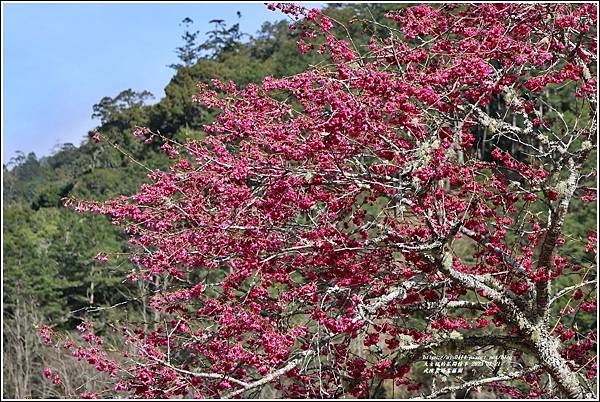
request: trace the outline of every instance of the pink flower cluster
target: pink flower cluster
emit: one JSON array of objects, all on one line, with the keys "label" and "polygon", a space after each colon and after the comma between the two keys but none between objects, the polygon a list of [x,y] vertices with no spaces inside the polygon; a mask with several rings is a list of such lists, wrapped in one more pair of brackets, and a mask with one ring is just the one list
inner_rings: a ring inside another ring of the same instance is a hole
[{"label": "pink flower cluster", "polygon": [[[158,289],[148,304],[165,325],[123,329],[128,349],[120,353],[136,363],[119,368],[90,326],[82,325],[82,346],[68,345],[74,356],[117,380],[115,390],[143,398],[194,397],[222,398],[274,372],[273,388],[286,398],[342,396],[341,382],[353,396],[366,396],[371,382],[387,378],[413,392],[422,386],[412,378],[412,362],[397,364],[377,349],[398,350],[407,337],[419,346],[451,330],[477,337],[491,329],[507,336],[519,336],[518,323],[497,296],[500,291],[520,306],[537,303],[532,293],[565,273],[578,275],[581,265],[563,250],[571,245],[595,254],[596,232],[591,232],[588,247],[554,231],[541,211],[560,207],[566,194],[550,157],[563,151],[540,140],[551,126],[562,124],[554,114],[538,116],[540,109],[548,110],[538,93],[548,85],[575,81],[584,101],[591,101],[595,81],[584,78],[596,44],[587,36],[573,49],[579,30],[595,23],[595,12],[585,5],[493,4],[411,6],[388,14],[391,23],[397,22],[401,36],[367,38],[368,50],[339,35],[336,22],[319,11],[292,4],[268,5],[292,16],[302,28],[298,45],[302,53],[317,48],[333,64],[283,78],[266,77],[261,83],[240,87],[231,82],[200,83],[194,101],[217,113],[204,127],[205,139],[177,144],[146,128],[138,128],[133,136],[163,143],[161,147],[173,162],[167,171],[151,173],[135,195],[102,202],[69,200],[72,209],[106,215],[130,237],[131,261],[137,269],[129,277],[152,285],[157,278],[168,278],[169,290]],[[566,325],[555,332],[565,347],[560,350],[573,366],[587,371],[593,343]],[[495,390],[510,396],[550,396],[541,375],[532,373],[522,390],[494,383]],[[594,312],[597,302],[576,292],[580,314]],[[452,244],[457,245],[450,265],[435,259]],[[362,335],[366,358],[355,356],[350,347]],[[482,148],[483,132],[494,145],[490,160]],[[476,300],[481,304],[453,310],[447,306]],[[540,246],[550,251],[547,264],[540,264]],[[47,345],[53,344],[48,327],[39,331]],[[482,286],[469,286],[457,279],[466,277]],[[487,108],[501,110],[482,118]],[[576,312],[562,309],[562,317]],[[591,192],[584,201],[595,202]]]}]

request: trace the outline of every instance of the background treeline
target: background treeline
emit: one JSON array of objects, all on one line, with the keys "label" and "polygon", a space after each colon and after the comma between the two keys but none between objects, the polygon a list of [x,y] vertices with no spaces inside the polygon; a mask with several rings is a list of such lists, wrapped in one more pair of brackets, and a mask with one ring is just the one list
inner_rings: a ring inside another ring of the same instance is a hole
[{"label": "background treeline", "polygon": [[[127,89],[113,97],[105,96],[92,108],[93,116],[102,122],[97,130],[126,151],[128,156],[105,142],[93,143],[91,130],[81,145],[63,144],[50,156],[39,158],[34,154],[19,153],[3,166],[3,237],[4,335],[3,396],[11,398],[36,398],[69,396],[102,390],[106,385],[96,379],[93,368],[41,345],[34,328],[42,322],[67,331],[73,330],[84,319],[93,317],[101,332],[105,323],[123,321],[151,322],[153,318],[147,306],[151,290],[124,280],[132,267],[125,257],[102,263],[93,258],[99,253],[127,253],[127,238],[104,217],[76,213],[64,207],[61,199],[68,196],[86,199],[106,199],[123,194],[133,194],[146,179],[147,169],[165,169],[169,162],[157,143],[147,145],[131,135],[137,126],[145,126],[173,139],[197,138],[203,135],[201,127],[214,117],[191,100],[199,81],[208,82],[213,79],[232,80],[241,86],[260,81],[264,76],[285,77],[327,61],[316,53],[301,56],[295,47],[301,31],[290,32],[287,21],[264,23],[260,31],[253,35],[241,32],[237,21],[211,20],[212,29],[200,43],[201,35],[190,18],[183,20],[182,45],[175,50],[178,60],[173,64],[174,74],[159,102],[147,104],[154,97],[150,92]],[[341,22],[356,22],[348,25],[358,47],[367,45],[366,41],[374,28],[360,19],[384,22],[383,13],[403,6],[390,4],[329,5],[324,12]],[[595,219],[595,210],[580,207],[576,218],[567,223],[577,233],[583,235]],[[42,371],[47,365],[57,368],[66,382],[58,387],[43,379]],[[481,157],[486,158],[493,146],[479,141]]]}]

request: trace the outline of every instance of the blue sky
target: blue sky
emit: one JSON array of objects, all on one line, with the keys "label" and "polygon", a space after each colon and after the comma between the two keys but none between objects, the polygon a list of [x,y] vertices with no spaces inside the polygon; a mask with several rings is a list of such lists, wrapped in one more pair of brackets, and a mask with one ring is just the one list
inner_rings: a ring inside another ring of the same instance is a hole
[{"label": "blue sky", "polygon": [[[78,146],[89,130],[99,123],[91,119],[92,106],[104,96],[115,96],[123,89],[148,90],[154,94],[157,102],[164,94],[164,88],[175,71],[166,66],[178,61],[174,49],[182,43],[181,38],[184,28],[178,24],[187,16],[194,20],[194,27],[202,32],[209,31],[213,26],[207,22],[213,19],[225,19],[229,24],[237,21],[236,10],[242,12],[241,31],[254,34],[265,21],[275,21],[286,18],[282,13],[269,11],[263,3],[175,3],[49,4],[2,3],[3,25],[3,103],[3,125],[2,129],[3,160],[6,164],[18,149],[26,153],[33,151],[38,157],[49,155],[57,144],[70,142]],[[314,2],[311,7],[322,6]]]}]

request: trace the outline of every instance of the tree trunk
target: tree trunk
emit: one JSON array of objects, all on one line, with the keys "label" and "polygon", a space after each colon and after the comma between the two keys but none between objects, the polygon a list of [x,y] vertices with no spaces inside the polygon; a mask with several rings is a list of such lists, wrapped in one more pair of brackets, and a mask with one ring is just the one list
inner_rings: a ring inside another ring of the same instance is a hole
[{"label": "tree trunk", "polygon": [[544,329],[537,329],[532,335],[530,339],[530,346],[540,363],[551,376],[563,392],[571,398],[577,399],[592,398],[593,396],[589,394],[579,382],[577,378],[577,374],[572,371],[567,364],[567,362],[560,354],[558,350],[559,342]]}]

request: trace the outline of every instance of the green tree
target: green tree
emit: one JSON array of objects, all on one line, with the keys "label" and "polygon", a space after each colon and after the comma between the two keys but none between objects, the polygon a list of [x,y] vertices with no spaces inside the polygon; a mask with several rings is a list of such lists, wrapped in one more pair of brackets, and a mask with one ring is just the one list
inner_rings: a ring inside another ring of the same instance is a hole
[{"label": "green tree", "polygon": [[179,25],[184,25],[186,29],[181,37],[184,42],[182,46],[177,47],[175,51],[179,59],[183,63],[178,63],[170,64],[169,67],[177,70],[183,67],[189,67],[196,63],[200,56],[201,50],[200,45],[196,43],[200,31],[198,30],[192,32],[188,30],[193,23],[192,19],[186,16]]}]

